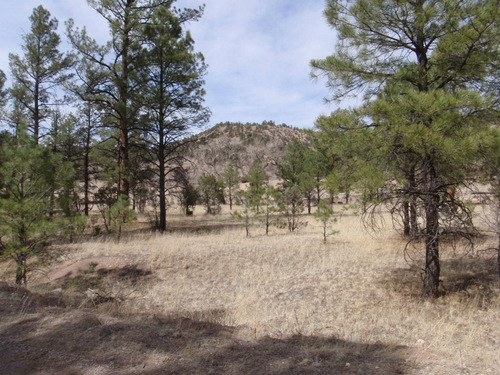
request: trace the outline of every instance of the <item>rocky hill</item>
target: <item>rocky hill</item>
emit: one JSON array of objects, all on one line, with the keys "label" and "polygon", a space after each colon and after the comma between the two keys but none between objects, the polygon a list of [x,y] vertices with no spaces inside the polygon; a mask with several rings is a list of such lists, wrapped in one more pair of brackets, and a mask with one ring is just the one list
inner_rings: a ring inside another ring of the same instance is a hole
[{"label": "rocky hill", "polygon": [[286,150],[287,145],[294,137],[305,143],[309,143],[309,134],[304,130],[290,127],[286,125],[277,125],[272,122],[265,122],[261,124],[253,124],[227,123],[219,124],[193,137],[190,145],[185,156],[193,163],[189,166],[191,178],[195,181],[203,174],[212,174],[220,178],[230,161],[239,171],[240,176],[245,176],[248,172],[253,161],[257,159],[261,162],[271,179],[275,178],[279,161]]}]

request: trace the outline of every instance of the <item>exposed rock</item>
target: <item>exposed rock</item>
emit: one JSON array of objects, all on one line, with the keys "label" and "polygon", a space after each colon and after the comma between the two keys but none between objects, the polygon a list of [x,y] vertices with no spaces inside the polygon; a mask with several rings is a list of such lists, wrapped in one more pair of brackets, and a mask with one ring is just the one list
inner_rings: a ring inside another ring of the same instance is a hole
[{"label": "exposed rock", "polygon": [[277,166],[279,161],[285,152],[288,144],[292,139],[296,138],[305,143],[310,143],[309,135],[303,130],[284,125],[275,125],[272,121],[259,124],[221,123],[193,137],[189,148],[186,153],[187,158],[193,163],[185,166],[190,170],[191,179],[196,182],[203,173],[215,175],[220,179],[230,161],[237,168],[242,178],[247,174],[253,161],[257,159],[262,163],[270,179],[276,178]]}]

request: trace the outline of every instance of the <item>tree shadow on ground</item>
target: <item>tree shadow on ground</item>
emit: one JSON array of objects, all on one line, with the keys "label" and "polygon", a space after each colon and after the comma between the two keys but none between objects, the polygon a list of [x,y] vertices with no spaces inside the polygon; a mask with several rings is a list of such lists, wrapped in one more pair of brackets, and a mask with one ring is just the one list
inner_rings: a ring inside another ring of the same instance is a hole
[{"label": "tree shadow on ground", "polygon": [[19,313],[24,293],[6,288],[0,288],[1,303],[10,300],[14,302],[11,309],[0,310],[0,374],[82,374],[97,373],[130,375],[135,374],[257,374],[261,375],[310,374],[405,374],[411,369],[411,349],[382,343],[368,344],[349,342],[330,337],[306,336],[297,335],[283,339],[255,337],[251,329],[243,327],[228,327],[213,323],[200,322],[184,318],[141,315],[122,317],[99,314],[94,310],[72,309],[55,306],[43,307],[33,302],[29,312]]},{"label": "tree shadow on ground", "polygon": [[[441,269],[441,274],[440,287],[442,296],[453,296],[462,301],[474,301],[481,308],[487,307],[494,297],[500,287],[500,280],[496,266],[496,262],[493,258],[465,257],[445,260],[440,261]],[[384,287],[396,292],[407,297],[420,297],[421,293],[423,268],[413,265],[406,268],[399,268],[391,270],[381,282]]]},{"label": "tree shadow on ground", "polygon": [[166,233],[193,233],[197,234],[210,233],[220,233],[225,230],[229,229],[240,228],[244,228],[244,224],[239,222],[210,223],[203,222],[187,223],[174,223],[176,222],[167,224]]}]

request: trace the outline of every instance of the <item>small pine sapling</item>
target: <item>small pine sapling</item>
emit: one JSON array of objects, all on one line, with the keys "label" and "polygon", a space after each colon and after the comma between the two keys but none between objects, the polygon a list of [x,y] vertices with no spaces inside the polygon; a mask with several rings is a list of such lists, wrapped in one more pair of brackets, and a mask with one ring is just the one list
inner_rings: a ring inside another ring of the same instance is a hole
[{"label": "small pine sapling", "polygon": [[316,219],[320,221],[323,229],[323,243],[327,243],[327,236],[338,233],[338,231],[333,231],[328,233],[329,224],[334,223],[338,220],[333,217],[334,212],[332,207],[328,199],[323,199],[318,203],[317,211],[313,214]]},{"label": "small pine sapling", "polygon": [[126,224],[136,220],[136,214],[134,210],[130,208],[130,203],[128,197],[124,195],[120,195],[115,203],[106,213],[110,227],[110,230],[116,232],[117,236],[117,242],[119,242],[121,235],[123,226]]},{"label": "small pine sapling", "polygon": [[242,206],[242,211],[236,210],[231,213],[232,216],[244,222],[246,234],[246,237],[250,237],[250,228],[253,224],[253,219],[257,216],[258,212],[259,202],[252,198],[252,193],[249,191],[244,191],[242,190],[238,193],[237,198],[238,204]]}]

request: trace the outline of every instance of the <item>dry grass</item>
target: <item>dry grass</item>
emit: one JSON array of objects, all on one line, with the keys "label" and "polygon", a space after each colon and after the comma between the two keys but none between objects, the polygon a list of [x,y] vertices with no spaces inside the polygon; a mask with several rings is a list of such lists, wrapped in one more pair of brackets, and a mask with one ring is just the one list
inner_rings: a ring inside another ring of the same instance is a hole
[{"label": "dry grass", "polygon": [[114,284],[112,293],[126,296],[118,309],[131,315],[146,312],[151,316],[183,316],[194,320],[240,327],[246,340],[260,340],[265,336],[287,340],[294,335],[328,337],[359,345],[383,345],[389,348],[404,346],[411,348],[405,359],[416,374],[500,374],[498,351],[500,343],[500,285],[495,275],[494,262],[482,253],[474,257],[461,256],[454,251],[444,249],[442,256],[443,285],[447,294],[436,300],[420,300],[419,260],[409,266],[402,257],[403,240],[389,227],[374,233],[368,233],[362,229],[359,217],[345,214],[333,228],[340,231],[323,244],[320,225],[307,216],[308,226],[293,234],[274,228],[267,237],[261,228],[252,228],[252,238],[245,238],[244,228],[221,229],[221,225],[231,221],[226,210],[214,225],[207,226],[213,218],[199,214],[187,221],[177,221],[177,227],[207,228],[198,233],[188,231],[163,234],[140,233],[120,243],[96,240],[74,245],[63,261],[68,264],[86,258],[106,256],[124,257],[141,267],[152,271],[152,275],[141,282]]}]

